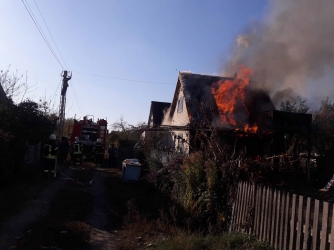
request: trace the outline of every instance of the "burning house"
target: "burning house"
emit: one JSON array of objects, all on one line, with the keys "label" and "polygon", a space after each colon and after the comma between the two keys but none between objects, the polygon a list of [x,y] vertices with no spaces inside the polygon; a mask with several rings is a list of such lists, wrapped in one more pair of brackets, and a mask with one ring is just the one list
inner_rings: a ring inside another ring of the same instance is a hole
[{"label": "burning house", "polygon": [[247,153],[251,155],[270,155],[283,153],[286,147],[285,142],[286,136],[290,134],[300,134],[308,138],[311,132],[311,124],[312,116],[308,114],[285,112],[276,110],[272,100],[266,92],[254,86],[249,79],[252,71],[244,67],[239,74],[234,77],[226,77],[196,74],[180,71],[172,103],[161,124],[159,131],[163,130],[168,131],[168,136],[166,136],[165,146],[187,154],[193,150],[199,150],[200,143],[197,139],[200,133],[209,133],[214,129],[217,133],[222,144],[227,146],[236,144],[238,148],[247,148]]}]

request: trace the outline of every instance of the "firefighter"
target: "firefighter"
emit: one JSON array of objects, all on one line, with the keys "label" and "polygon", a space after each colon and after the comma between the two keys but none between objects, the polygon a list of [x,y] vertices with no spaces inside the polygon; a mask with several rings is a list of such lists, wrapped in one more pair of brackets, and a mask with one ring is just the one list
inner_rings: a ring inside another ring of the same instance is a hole
[{"label": "firefighter", "polygon": [[112,143],[108,149],[109,159],[109,168],[116,167],[116,159],[118,152],[117,148],[113,146],[115,145]]},{"label": "firefighter", "polygon": [[83,145],[79,140],[79,137],[75,137],[75,141],[72,146],[72,156],[73,166],[74,168],[76,164],[76,160],[79,159],[80,163],[80,164],[82,167]]},{"label": "firefighter", "polygon": [[58,160],[59,164],[63,166],[64,168],[64,163],[67,158],[70,146],[68,140],[68,138],[64,136],[62,136],[61,140],[58,145],[59,149]]},{"label": "firefighter", "polygon": [[95,158],[95,163],[97,167],[102,166],[102,164],[104,156],[104,152],[105,150],[102,144],[102,143],[101,139],[97,139],[96,143],[93,149],[94,154]]},{"label": "firefighter", "polygon": [[48,141],[44,146],[43,150],[44,166],[44,174],[45,178],[46,178],[50,177],[50,173],[53,177],[56,177],[56,171],[57,159],[58,147],[56,141],[56,136],[55,134],[51,134]]}]

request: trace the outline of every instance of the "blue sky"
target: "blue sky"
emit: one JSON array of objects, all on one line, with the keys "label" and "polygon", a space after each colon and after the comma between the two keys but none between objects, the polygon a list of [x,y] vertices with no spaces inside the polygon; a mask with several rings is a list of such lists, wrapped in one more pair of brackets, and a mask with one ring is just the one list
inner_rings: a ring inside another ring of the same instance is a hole
[{"label": "blue sky", "polygon": [[[103,0],[96,1],[90,0],[47,0],[24,0],[30,7],[49,42],[64,68],[74,72],[67,93],[67,118],[75,116],[79,118],[87,114],[100,118],[107,118],[109,124],[114,123],[121,115],[128,123],[147,122],[151,101],[171,102],[173,97],[179,71],[187,71],[204,74],[221,74],[225,62],[231,55],[232,46],[236,39],[250,24],[264,19],[269,2],[265,0],[246,1],[242,0],[209,1],[155,0],[148,1],[134,0],[111,1]],[[60,95],[60,84],[62,68],[53,55],[35,26],[22,1],[18,0],[1,0],[0,5],[2,12],[0,16],[0,70],[7,69],[10,64],[11,73],[17,70],[21,75],[27,72],[29,85],[35,85],[35,90],[26,96],[38,101],[39,96],[51,101],[57,111]],[[40,10],[56,44],[54,44],[39,12],[36,3]]]}]

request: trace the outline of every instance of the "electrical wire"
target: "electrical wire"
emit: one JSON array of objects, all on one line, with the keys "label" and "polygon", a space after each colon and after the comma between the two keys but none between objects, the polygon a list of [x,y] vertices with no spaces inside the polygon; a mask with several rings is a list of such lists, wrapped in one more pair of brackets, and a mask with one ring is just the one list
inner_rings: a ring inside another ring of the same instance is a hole
[{"label": "electrical wire", "polygon": [[58,62],[60,66],[61,66],[63,70],[64,68],[60,61],[56,55],[48,41],[39,25],[37,20],[34,16],[32,11],[27,1],[25,4],[24,0],[22,0],[22,2],[24,5],[26,9],[34,23],[39,32],[47,45],[51,52],[54,56],[55,58]]},{"label": "electrical wire", "polygon": [[109,76],[100,75],[87,73],[76,71],[71,71],[74,72],[82,74],[95,76],[100,77],[109,78],[118,80],[129,81],[136,82],[147,83],[158,84],[171,85],[175,85],[175,84],[159,82],[145,81],[131,79],[121,78]]},{"label": "electrical wire", "polygon": [[45,20],[43,15],[42,14],[38,5],[36,1],[37,0],[34,0],[35,4],[36,5],[39,12],[46,27],[53,41],[60,56],[66,67],[67,68],[68,68],[64,59],[62,56],[62,54],[61,54],[59,49],[51,33]]},{"label": "electrical wire", "polygon": [[61,79],[56,90],[51,101],[53,101],[55,98],[60,85],[62,81]]},{"label": "electrical wire", "polygon": [[82,116],[83,116],[83,113],[78,101],[75,91],[74,84],[73,85],[73,80],[71,81],[72,85],[72,89],[71,87],[73,93],[78,107],[80,111]]}]

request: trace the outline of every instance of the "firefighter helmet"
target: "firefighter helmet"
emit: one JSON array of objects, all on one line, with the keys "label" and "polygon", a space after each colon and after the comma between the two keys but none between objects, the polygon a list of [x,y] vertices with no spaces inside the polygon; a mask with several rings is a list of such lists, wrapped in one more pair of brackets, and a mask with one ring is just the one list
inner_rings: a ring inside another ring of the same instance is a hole
[{"label": "firefighter helmet", "polygon": [[97,139],[96,142],[98,143],[102,143],[102,140],[101,139]]},{"label": "firefighter helmet", "polygon": [[78,142],[79,141],[79,137],[77,135],[75,138],[75,142]]},{"label": "firefighter helmet", "polygon": [[56,135],[55,134],[51,134],[49,137],[50,140],[56,140]]}]

